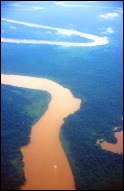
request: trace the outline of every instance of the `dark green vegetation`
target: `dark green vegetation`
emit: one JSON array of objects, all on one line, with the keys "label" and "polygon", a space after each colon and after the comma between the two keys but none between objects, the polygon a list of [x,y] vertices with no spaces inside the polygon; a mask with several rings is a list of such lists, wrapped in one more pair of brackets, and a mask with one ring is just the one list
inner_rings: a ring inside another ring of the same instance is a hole
[{"label": "dark green vegetation", "polygon": [[2,108],[1,113],[2,111],[1,138],[2,138],[1,145],[2,150],[1,151],[1,169],[2,177],[1,181],[2,185],[1,189],[4,190],[14,190],[19,189],[20,186],[24,183],[25,179],[24,175],[23,166],[24,165],[22,161],[23,157],[21,151],[20,153],[20,148],[30,142],[30,137],[29,137],[31,130],[31,128],[36,122],[43,114],[46,110],[49,102],[50,100],[50,95],[46,92],[41,91],[15,87],[6,85],[2,85]]},{"label": "dark green vegetation", "polygon": [[71,90],[75,97],[79,97],[82,101],[80,110],[66,119],[61,132],[63,136],[62,143],[64,147],[72,168],[76,184],[77,190],[105,190],[103,189],[122,190],[122,155],[112,153],[101,149],[96,143],[97,139],[104,139],[112,144],[116,142],[113,131],[116,126],[122,126],[122,81],[122,47],[117,43],[119,39],[115,38],[114,42],[104,46],[90,47],[69,47],[55,46],[39,45],[3,44],[2,72],[7,74],[8,73],[31,76],[44,77],[52,80]]},{"label": "dark green vegetation", "polygon": [[110,142],[116,141],[113,136],[111,132],[108,131],[108,136],[106,136],[106,132],[104,129],[105,133],[105,135],[102,131],[102,127],[99,126],[99,130],[95,129],[95,124],[97,128],[97,121],[92,125],[90,120],[89,119],[89,113],[87,108],[85,112],[86,103],[84,103],[82,108],[81,110],[74,114],[74,116],[70,116],[66,119],[61,131],[61,136],[65,138],[67,142],[62,139],[63,147],[66,152],[68,158],[75,178],[76,188],[79,190],[117,190],[121,190],[123,187],[122,179],[123,177],[122,167],[123,159],[122,155],[117,154],[103,150],[101,149],[99,145],[96,145],[96,140],[100,137],[104,137],[102,136],[108,137],[105,139],[109,138]]},{"label": "dark green vegetation", "polygon": [[[109,44],[93,47],[71,47],[47,45],[23,44],[2,43],[2,73],[32,76],[46,78],[50,79],[58,83],[71,90],[74,95],[82,100],[81,109],[74,114],[68,117],[63,125],[61,133],[61,141],[70,162],[73,172],[77,189],[84,190],[122,190],[122,174],[123,170],[122,159],[122,155],[112,153],[101,149],[96,143],[97,139],[103,139],[111,143],[116,143],[113,130],[116,126],[122,126],[122,83],[122,35],[123,28],[122,20],[122,1],[75,1],[67,2],[67,4],[78,4],[89,5],[85,7],[75,6],[63,6],[57,5],[52,1],[38,1],[21,2],[16,4],[17,7],[8,6],[8,4],[15,2],[2,1],[2,17],[14,20],[26,22],[64,29],[70,29],[82,32],[109,38]],[[36,39],[52,41],[83,42],[89,42],[91,40],[74,35],[64,35],[56,34],[57,31],[38,28],[2,21],[2,37],[17,39]],[[20,174],[16,180],[14,175],[7,180],[13,180],[15,188],[20,184],[17,184]],[[27,8],[40,6],[44,8],[41,10],[27,10]],[[19,166],[18,160],[13,159],[12,164]],[[12,97],[11,104],[15,107],[16,100]],[[111,16],[105,19],[100,17],[100,15],[107,15]],[[23,138],[26,144],[29,140],[29,136]],[[13,139],[18,139],[18,135],[14,134]],[[7,164],[3,169],[7,171]],[[4,179],[5,185],[9,183]],[[12,25],[17,30],[12,30]],[[32,113],[31,106],[30,102],[29,107]],[[16,120],[13,115],[12,121]],[[13,169],[11,164],[10,171]],[[21,111],[18,107],[17,111]],[[20,183],[24,181],[22,178]],[[26,123],[28,128],[29,123]],[[21,159],[21,154],[19,155]]]}]

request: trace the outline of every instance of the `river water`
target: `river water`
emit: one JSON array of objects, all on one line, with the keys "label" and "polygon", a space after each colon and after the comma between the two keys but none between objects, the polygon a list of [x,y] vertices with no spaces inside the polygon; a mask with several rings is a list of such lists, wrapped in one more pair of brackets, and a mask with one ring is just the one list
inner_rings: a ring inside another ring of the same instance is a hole
[{"label": "river water", "polygon": [[31,136],[30,134],[31,141],[28,145],[21,148],[22,153],[24,157],[24,169],[26,180],[25,185],[21,186],[21,190],[75,190],[75,185],[73,175],[69,163],[61,145],[59,137],[60,130],[61,126],[64,122],[64,118],[71,114],[72,114],[80,108],[81,100],[77,98],[75,98],[69,90],[54,82],[50,80],[42,78],[24,76],[14,75],[10,75],[2,74],[1,78],[2,84],[5,84],[20,87],[42,90],[48,91],[51,95],[51,100],[49,104],[48,109],[38,122],[32,127]]},{"label": "river water", "polygon": [[116,137],[117,141],[117,143],[115,144],[110,143],[102,139],[97,140],[97,144],[100,144],[102,148],[102,149],[113,152],[114,153],[123,154],[123,131],[119,131],[121,132],[115,132],[114,136]]},{"label": "river water", "polygon": [[[64,118],[71,114],[80,109],[81,99],[75,98],[69,90],[54,82],[50,80],[42,78],[24,76],[14,75],[8,75],[2,74],[1,77],[2,84],[5,84],[14,86],[34,89],[48,91],[51,95],[51,100],[48,107],[47,111],[45,113],[40,119],[32,128],[30,137],[32,141],[28,145],[21,148],[22,153],[24,157],[24,169],[26,180],[25,185],[21,186],[21,190],[75,190],[75,185],[73,175],[69,163],[61,145],[59,137],[60,129],[64,122]],[[113,152],[121,154],[123,151],[122,145],[123,139],[123,131],[119,132],[115,132],[115,136],[117,139],[117,144],[111,144],[103,140],[97,140],[97,144],[100,144],[103,149]]]}]

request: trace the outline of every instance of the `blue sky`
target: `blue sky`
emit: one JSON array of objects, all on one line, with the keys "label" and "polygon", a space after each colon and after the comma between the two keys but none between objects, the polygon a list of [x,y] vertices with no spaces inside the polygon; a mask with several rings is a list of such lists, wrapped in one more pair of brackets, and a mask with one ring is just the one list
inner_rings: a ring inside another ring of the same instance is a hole
[{"label": "blue sky", "polygon": [[[44,1],[38,2],[40,1],[2,1],[2,18],[16,21],[19,23],[9,22],[6,20],[2,20],[2,37],[7,38],[17,38],[38,40],[61,41],[72,41],[82,42],[81,38],[74,36],[75,34],[71,31],[76,31],[93,35],[96,35],[100,37],[105,37],[106,39],[110,39],[116,36],[122,36],[122,16],[123,12],[122,5],[122,1],[68,1],[64,2],[58,1],[47,1],[49,2]],[[48,27],[46,29],[33,27],[33,25],[43,25]],[[32,27],[25,25],[20,24],[20,22],[24,22],[32,24]],[[59,31],[61,30],[54,31],[55,27],[63,30]],[[66,31],[63,29],[67,29]]]}]

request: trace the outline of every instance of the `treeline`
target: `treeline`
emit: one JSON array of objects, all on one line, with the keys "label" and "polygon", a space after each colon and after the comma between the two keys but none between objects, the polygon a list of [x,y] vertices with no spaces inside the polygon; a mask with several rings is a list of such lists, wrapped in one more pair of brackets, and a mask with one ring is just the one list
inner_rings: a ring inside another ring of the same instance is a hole
[{"label": "treeline", "polygon": [[23,165],[24,165],[22,161],[23,157],[20,148],[30,142],[30,136],[31,128],[36,121],[37,120],[41,117],[47,108],[48,104],[50,100],[51,99],[49,94],[48,93],[35,90],[33,90],[22,88],[14,87],[6,85],[2,85],[1,94],[2,94],[1,107],[1,114],[2,119],[1,126],[1,173],[2,177],[1,182],[2,190],[14,190],[19,189],[20,186],[25,183],[25,178],[23,169]]}]

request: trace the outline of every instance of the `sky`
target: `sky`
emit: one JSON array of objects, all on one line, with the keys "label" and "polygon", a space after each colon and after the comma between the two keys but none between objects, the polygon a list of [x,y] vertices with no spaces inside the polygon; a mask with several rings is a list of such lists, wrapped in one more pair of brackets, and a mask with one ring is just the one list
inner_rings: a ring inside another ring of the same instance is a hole
[{"label": "sky", "polygon": [[[28,40],[34,40],[30,43],[52,44],[61,46],[95,46],[110,43],[112,38],[118,35],[122,35],[122,13],[123,15],[122,1],[69,1],[64,2],[58,1],[24,1],[2,1],[2,41],[8,41],[12,43],[12,39],[19,39],[14,43],[29,43]],[[87,37],[87,44],[85,41]],[[69,42],[64,44],[63,42]],[[6,40],[10,38],[11,40]]]}]

